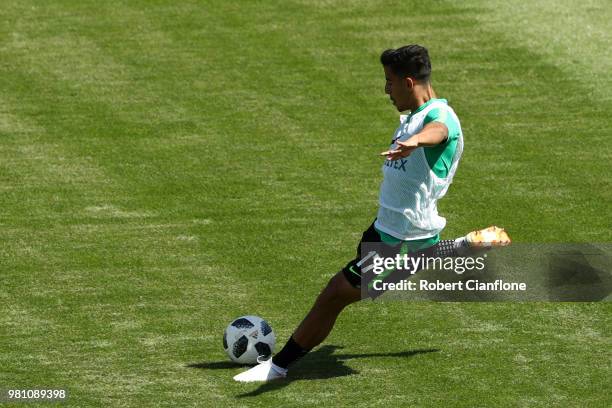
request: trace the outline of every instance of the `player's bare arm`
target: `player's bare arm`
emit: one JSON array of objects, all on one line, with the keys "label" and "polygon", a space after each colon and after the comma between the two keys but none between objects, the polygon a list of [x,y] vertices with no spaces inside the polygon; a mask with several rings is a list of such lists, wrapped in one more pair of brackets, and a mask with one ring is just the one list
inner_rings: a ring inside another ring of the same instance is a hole
[{"label": "player's bare arm", "polygon": [[431,147],[445,142],[448,138],[448,130],[447,126],[439,122],[432,122],[424,126],[423,130],[404,142],[398,141],[395,149],[386,151],[381,153],[382,156],[386,156],[388,160],[396,160],[410,155],[412,151],[419,147]]}]

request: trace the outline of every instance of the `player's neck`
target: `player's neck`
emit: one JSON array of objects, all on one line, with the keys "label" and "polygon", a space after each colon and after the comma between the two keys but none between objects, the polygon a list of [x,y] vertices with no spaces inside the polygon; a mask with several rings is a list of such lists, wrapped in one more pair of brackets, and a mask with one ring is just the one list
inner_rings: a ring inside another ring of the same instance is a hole
[{"label": "player's neck", "polygon": [[414,111],[415,110],[432,99],[436,98],[437,96],[430,83],[416,85],[414,94],[415,98],[415,106],[410,110]]}]

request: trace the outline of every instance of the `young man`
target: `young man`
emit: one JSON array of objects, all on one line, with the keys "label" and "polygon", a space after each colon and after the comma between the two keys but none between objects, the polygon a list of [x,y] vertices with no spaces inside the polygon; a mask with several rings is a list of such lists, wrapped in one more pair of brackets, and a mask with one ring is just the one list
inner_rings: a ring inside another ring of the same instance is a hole
[{"label": "young man", "polygon": [[435,256],[455,256],[464,254],[472,248],[510,244],[510,239],[502,228],[491,227],[481,231],[475,231],[459,239],[440,241],[439,236],[447,221],[437,213],[437,201],[444,196],[455,174],[463,148],[463,136],[458,118],[444,99],[438,99],[430,82],[431,67],[427,49],[417,44],[384,51],[380,59],[384,69],[386,81],[385,91],[399,112],[410,111],[410,115],[402,115],[400,125],[394,134],[390,149],[382,153],[386,158],[383,168],[384,177],[381,185],[378,214],[375,221],[363,235],[357,251],[357,257],[333,277],[318,297],[312,308],[280,352],[272,358],[234,377],[239,382],[264,382],[285,377],[289,366],[322,342],[330,333],[339,314],[349,304],[359,301],[362,297],[362,279],[366,272],[365,263],[368,257],[362,254],[362,243],[381,243],[394,250],[412,254],[424,253]]}]

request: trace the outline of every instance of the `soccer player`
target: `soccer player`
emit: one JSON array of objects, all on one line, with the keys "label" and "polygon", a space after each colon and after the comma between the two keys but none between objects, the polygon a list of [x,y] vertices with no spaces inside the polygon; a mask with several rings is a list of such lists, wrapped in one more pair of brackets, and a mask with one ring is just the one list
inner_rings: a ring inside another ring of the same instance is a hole
[{"label": "soccer player", "polygon": [[473,248],[510,244],[510,239],[503,229],[495,227],[473,232],[455,240],[440,240],[439,235],[447,221],[437,213],[437,201],[445,195],[456,171],[463,149],[463,136],[458,118],[445,99],[438,99],[430,83],[431,65],[427,49],[418,45],[410,45],[384,51],[380,58],[386,78],[385,92],[399,112],[409,111],[409,115],[400,115],[400,124],[393,136],[390,148],[381,154],[385,157],[377,218],[364,233],[357,250],[357,256],[332,278],[317,298],[314,305],[283,348],[272,358],[234,377],[238,382],[264,382],[285,377],[289,366],[322,342],[330,333],[339,314],[347,306],[362,299],[362,270],[366,258],[362,253],[362,243],[378,243],[413,254],[425,252],[435,256],[460,256]]}]

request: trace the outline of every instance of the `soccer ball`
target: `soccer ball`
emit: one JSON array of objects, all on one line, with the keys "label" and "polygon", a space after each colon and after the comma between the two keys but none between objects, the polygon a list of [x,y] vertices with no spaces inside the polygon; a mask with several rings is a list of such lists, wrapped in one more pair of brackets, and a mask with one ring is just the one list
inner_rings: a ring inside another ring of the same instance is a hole
[{"label": "soccer ball", "polygon": [[269,358],[272,354],[275,344],[275,335],[269,324],[261,318],[256,316],[242,316],[231,322],[226,329],[223,336],[223,345],[224,349],[232,361],[242,364],[256,364],[259,356],[263,358]]}]

